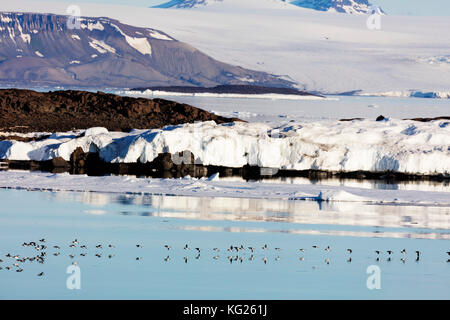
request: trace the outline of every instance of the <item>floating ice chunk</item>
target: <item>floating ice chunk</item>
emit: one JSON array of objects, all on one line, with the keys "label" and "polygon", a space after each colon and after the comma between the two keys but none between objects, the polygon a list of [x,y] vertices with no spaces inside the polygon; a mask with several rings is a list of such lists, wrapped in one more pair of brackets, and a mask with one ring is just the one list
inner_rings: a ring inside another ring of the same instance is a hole
[{"label": "floating ice chunk", "polygon": [[333,189],[335,190],[328,190],[320,191],[319,195],[317,196],[317,200],[320,201],[327,201],[358,202],[362,202],[369,201],[370,199],[350,193],[346,191],[337,189]]}]

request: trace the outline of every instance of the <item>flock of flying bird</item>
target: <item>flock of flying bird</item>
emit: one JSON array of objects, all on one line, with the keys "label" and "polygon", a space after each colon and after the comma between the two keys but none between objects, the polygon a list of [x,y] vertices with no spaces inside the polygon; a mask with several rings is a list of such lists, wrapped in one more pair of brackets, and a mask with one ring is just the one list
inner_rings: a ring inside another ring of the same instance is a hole
[{"label": "flock of flying bird", "polygon": [[[24,257],[7,253],[6,258],[13,262],[9,265],[3,266],[4,261],[0,258],[0,270],[14,270],[17,272],[23,272],[22,265],[27,262],[36,262],[41,264],[45,263],[48,248],[45,239],[41,239],[37,242],[22,243],[22,247],[31,247],[36,251],[35,255]],[[253,247],[235,246],[232,245],[225,250],[228,252],[228,259],[230,263],[237,261],[242,262],[247,259],[252,262],[255,258],[253,253],[257,250]],[[83,258],[87,255],[87,246],[82,244],[76,239],[69,244],[69,248],[79,248],[84,251],[78,255]],[[94,255],[98,258],[102,258],[102,253],[103,245],[99,244],[95,246],[98,252]],[[55,244],[52,248],[56,251],[52,254],[59,257],[61,247]],[[216,255],[212,258],[217,261],[219,257],[220,248],[212,248]],[[406,263],[406,249],[399,251],[402,255],[401,262]],[[347,249],[349,256],[347,262],[352,263],[352,258],[353,249]],[[391,250],[387,250],[388,257],[387,262],[392,261],[391,256],[395,253]],[[199,259],[202,249],[198,248],[193,248],[198,255],[194,259]],[[379,262],[382,252],[376,249],[376,261]],[[415,261],[419,262],[421,255],[421,251],[415,251],[416,257]],[[238,256],[242,251],[249,252],[250,257]],[[270,250],[266,243],[261,249],[264,251]],[[186,251],[191,250],[187,243],[182,249]],[[168,252],[173,248],[169,245],[163,245]],[[106,248],[115,249],[115,245],[109,244]],[[116,255],[110,253],[106,256],[110,259]],[[329,245],[324,250],[330,253],[331,249]],[[185,263],[188,263],[188,255],[183,258]],[[68,256],[73,259],[77,256],[73,253]],[[167,262],[171,259],[168,254],[164,261]],[[266,256],[262,260],[266,265],[268,261]],[[143,245],[137,243],[136,247],[142,249]],[[325,263],[330,265],[330,259],[326,258]],[[44,272],[40,272],[37,276],[41,277],[44,276]],[[142,260],[141,255],[135,258],[137,261]],[[299,252],[304,253],[307,249],[301,248]],[[274,260],[278,262],[281,258],[278,255]],[[313,245],[312,249],[319,249],[318,245]],[[277,252],[281,251],[281,248],[273,248]],[[304,261],[304,257],[300,257],[299,260]],[[77,265],[76,260],[71,263]],[[450,251],[446,254],[450,257]],[[450,263],[449,258],[446,263]]]}]

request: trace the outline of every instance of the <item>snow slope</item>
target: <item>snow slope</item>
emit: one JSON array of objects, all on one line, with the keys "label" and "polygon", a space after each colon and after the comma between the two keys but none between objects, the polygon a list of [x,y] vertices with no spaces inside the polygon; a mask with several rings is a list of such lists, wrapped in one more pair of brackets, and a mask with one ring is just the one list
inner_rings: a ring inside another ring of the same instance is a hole
[{"label": "snow slope", "polygon": [[[276,8],[265,6],[229,6],[219,10],[219,6],[209,6],[193,10],[170,10],[107,5],[82,4],[82,15],[93,16],[108,16],[130,24],[161,30],[175,38],[190,44],[218,60],[255,70],[283,75],[296,81],[300,89],[330,93],[347,92],[357,90],[373,93],[394,91],[449,92],[450,72],[449,63],[428,63],[436,57],[446,56],[450,50],[450,18],[443,17],[381,16],[381,30],[369,30],[366,25],[367,15],[349,15],[310,10],[294,6]],[[13,2],[1,2],[0,9],[44,12],[65,13],[66,3],[18,0]]]},{"label": "snow slope", "polygon": [[0,159],[19,160],[49,160],[60,156],[68,161],[72,152],[79,146],[86,152],[98,152],[103,161],[115,163],[151,162],[161,153],[168,152],[174,154],[188,150],[194,154],[198,164],[232,167],[240,167],[247,165],[279,169],[340,171],[344,172],[361,171],[381,172],[390,171],[412,174],[424,174],[428,175],[443,174],[450,177],[450,122],[441,120],[424,123],[406,120],[387,120],[382,121],[360,120],[343,122],[337,121],[307,122],[286,122],[282,125],[274,127],[267,124],[238,122],[218,125],[213,121],[164,127],[163,129],[143,130],[136,130],[129,133],[109,132],[103,128],[88,129],[82,137],[77,137],[76,133],[62,133],[54,134],[47,139],[35,142],[0,141]]}]

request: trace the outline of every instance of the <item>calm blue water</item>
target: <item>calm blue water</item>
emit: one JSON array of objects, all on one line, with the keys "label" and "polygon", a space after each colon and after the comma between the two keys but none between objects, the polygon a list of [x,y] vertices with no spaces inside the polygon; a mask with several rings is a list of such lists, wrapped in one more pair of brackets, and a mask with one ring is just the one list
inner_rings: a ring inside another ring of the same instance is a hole
[{"label": "calm blue water", "polygon": [[[116,195],[88,193],[62,193],[8,190],[0,190],[0,266],[0,299],[352,299],[450,299],[450,264],[446,253],[449,249],[449,208],[422,208],[358,205],[354,207],[322,206],[313,202],[292,202],[242,199],[238,200],[176,197]],[[36,241],[46,238],[47,255],[43,264],[32,262],[18,263],[24,272],[18,273],[6,254],[27,256],[39,254],[35,249],[21,246],[23,242]],[[80,268],[81,290],[68,290],[66,284],[69,275],[66,270],[75,260]],[[381,289],[368,290],[366,283],[369,276],[366,271],[370,265],[379,265]],[[253,260],[249,260],[252,254],[248,249],[230,253],[227,248],[241,245],[254,247]],[[74,248],[68,247],[75,238],[81,242]],[[420,260],[416,261],[415,249],[422,252]],[[377,255],[373,250],[381,250],[380,261],[376,261]],[[391,261],[387,261],[389,249],[393,250]],[[230,264],[229,255],[239,258]],[[87,246],[86,250],[79,248],[83,243]],[[332,247],[330,252],[323,250],[328,246]],[[399,253],[405,247],[407,255]],[[171,246],[170,251],[163,247],[167,244]],[[94,248],[101,243],[104,249]],[[183,250],[186,243],[191,250]],[[116,248],[108,248],[108,244],[113,244]],[[261,249],[267,243],[268,250]],[[53,249],[56,244],[62,249]],[[43,271],[43,277],[36,276]],[[198,257],[197,246],[201,251]]]},{"label": "calm blue water", "polygon": [[345,96],[330,96],[328,100],[280,100],[249,98],[227,98],[209,97],[177,96],[169,95],[165,96],[131,95],[135,96],[142,96],[148,98],[161,98],[189,104],[224,116],[237,117],[250,122],[280,122],[292,120],[301,121],[334,120],[356,118],[376,119],[380,115],[390,118],[403,119],[408,118],[450,116],[450,102],[446,99],[406,98]]}]

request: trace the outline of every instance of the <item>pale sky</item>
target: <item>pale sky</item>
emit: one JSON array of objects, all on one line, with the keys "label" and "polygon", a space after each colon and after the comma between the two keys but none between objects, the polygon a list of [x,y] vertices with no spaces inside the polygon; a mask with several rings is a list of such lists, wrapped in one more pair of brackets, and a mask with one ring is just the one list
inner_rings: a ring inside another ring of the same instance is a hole
[{"label": "pale sky", "polygon": [[[384,9],[388,14],[395,15],[417,15],[440,16],[450,16],[450,0],[375,0],[370,1],[373,5],[378,5]],[[166,2],[169,0],[77,0],[76,2],[98,3],[127,5],[148,7]],[[73,1],[67,0],[61,0],[69,3]],[[40,0],[33,0],[38,2]]]}]

